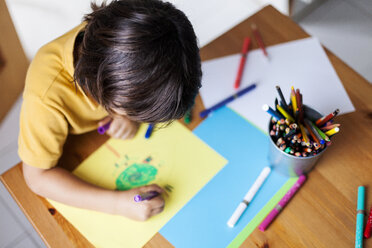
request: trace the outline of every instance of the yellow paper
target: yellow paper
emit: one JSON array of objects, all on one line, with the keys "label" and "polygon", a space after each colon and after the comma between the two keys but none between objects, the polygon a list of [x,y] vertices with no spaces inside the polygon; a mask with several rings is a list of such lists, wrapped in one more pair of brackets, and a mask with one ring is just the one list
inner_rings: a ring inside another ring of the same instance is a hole
[{"label": "yellow paper", "polygon": [[228,162],[179,123],[175,122],[170,126],[153,132],[149,140],[144,138],[147,126],[142,126],[134,139],[129,141],[110,139],[80,165],[76,169],[73,173],[84,180],[105,188],[123,190],[148,184],[156,183],[163,187],[168,184],[172,186],[173,190],[165,200],[165,208],[163,212],[144,222],[138,222],[122,217],[68,206],[54,201],[50,201],[61,214],[68,220],[96,247],[124,247],[128,248],[135,247],[142,247],[217,173]]}]

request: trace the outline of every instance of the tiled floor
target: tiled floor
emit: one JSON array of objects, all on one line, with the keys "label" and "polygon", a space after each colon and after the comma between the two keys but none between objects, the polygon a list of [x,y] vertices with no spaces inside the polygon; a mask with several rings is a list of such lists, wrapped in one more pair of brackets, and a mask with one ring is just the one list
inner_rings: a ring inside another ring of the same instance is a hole
[{"label": "tiled floor", "polygon": [[[45,247],[45,246],[38,235],[17,205],[8,192],[2,183],[0,183],[0,247],[3,248],[23,247],[28,248]],[[21,99],[19,99],[8,114],[0,126],[0,174],[1,174],[12,166],[19,162],[20,160],[17,154],[17,137],[19,125],[19,115],[21,103]]]},{"label": "tiled floor", "polygon": [[309,33],[318,37],[323,45],[324,45],[371,83],[372,83],[372,65],[371,61],[372,49],[372,1],[368,0],[327,0],[308,15],[299,20],[299,24]]},{"label": "tiled floor", "polygon": [[[370,58],[369,58],[372,53],[372,32],[370,32],[372,25],[372,2],[369,0],[327,0],[309,14],[299,19],[298,22],[303,28],[311,34],[318,37],[323,44],[372,83],[372,74]],[[23,248],[46,247],[2,184],[0,182],[0,248]],[[18,117],[20,109],[21,99],[15,105],[6,118],[0,126],[0,174],[19,161],[17,150]]]}]

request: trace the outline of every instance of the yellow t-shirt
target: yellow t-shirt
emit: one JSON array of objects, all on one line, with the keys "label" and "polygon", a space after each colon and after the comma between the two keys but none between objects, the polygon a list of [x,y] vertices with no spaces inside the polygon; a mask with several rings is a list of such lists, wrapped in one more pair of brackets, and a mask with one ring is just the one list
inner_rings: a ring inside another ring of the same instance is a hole
[{"label": "yellow t-shirt", "polygon": [[98,122],[108,115],[104,108],[84,94],[81,88],[74,83],[73,78],[74,69],[73,64],[73,50],[75,39],[80,30],[84,27],[83,23],[57,39],[47,44],[40,49],[31,63],[27,73],[20,119],[19,145],[18,152],[22,161],[32,166],[47,169],[56,165],[61,155],[66,138],[69,133],[78,134],[94,130],[98,127]]}]

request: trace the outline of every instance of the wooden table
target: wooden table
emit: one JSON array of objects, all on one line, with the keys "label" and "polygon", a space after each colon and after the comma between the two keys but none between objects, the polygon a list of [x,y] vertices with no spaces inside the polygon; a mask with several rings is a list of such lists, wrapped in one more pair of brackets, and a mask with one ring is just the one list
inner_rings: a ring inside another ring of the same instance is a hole
[{"label": "wooden table", "polygon": [[24,52],[11,18],[11,17],[7,8],[5,0],[0,0],[0,72],[0,97],[1,101],[0,108],[0,122],[4,119],[6,115],[16,101],[23,90],[25,78],[29,62]]},{"label": "wooden table", "polygon": [[[336,120],[342,125],[341,132],[334,139],[333,144],[320,160],[315,168],[309,175],[308,180],[302,188],[266,232],[256,230],[247,238],[241,247],[314,247],[319,248],[340,247],[350,247],[354,246],[355,229],[357,188],[360,184],[367,186],[367,195],[372,195],[369,187],[372,183],[372,86],[363,78],[330,52],[326,50],[328,56],[356,108],[356,112],[340,116]],[[2,181],[47,245],[51,247],[92,247],[92,245],[47,202],[42,198],[35,195],[27,188],[22,175],[20,163],[1,176]],[[255,22],[259,27],[264,40],[267,45],[272,45],[310,36],[287,17],[281,14],[272,7],[268,6],[260,11],[201,49],[201,57],[205,60],[240,52],[242,41],[245,36],[252,36],[250,24]],[[72,170],[92,152],[108,138],[92,132],[81,136],[70,136],[65,146],[64,153],[61,159],[61,164],[68,165],[68,169]],[[144,246],[153,248],[160,247],[164,248],[173,246],[158,233]],[[198,97],[192,125],[188,126],[191,130],[201,121],[195,113],[204,107]],[[372,242],[371,239],[364,241],[365,247],[372,247]],[[372,203],[372,197],[366,197],[367,209]],[[254,48],[258,47],[253,43]]]}]

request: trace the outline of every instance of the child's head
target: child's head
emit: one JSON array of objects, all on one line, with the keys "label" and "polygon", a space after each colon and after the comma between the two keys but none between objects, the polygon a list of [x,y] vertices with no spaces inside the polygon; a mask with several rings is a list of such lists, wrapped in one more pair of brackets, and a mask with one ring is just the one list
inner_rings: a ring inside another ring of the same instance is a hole
[{"label": "child's head", "polygon": [[110,112],[115,113],[123,113],[131,119],[137,121],[155,123],[168,121],[181,118],[185,113],[191,107],[201,85],[201,68],[199,52],[196,38],[191,24],[185,15],[171,4],[155,0],[115,0],[109,4],[98,7],[92,4],[93,12],[84,17],[87,23],[81,43],[76,51],[77,55],[74,60],[75,70],[74,79],[83,89]]}]

